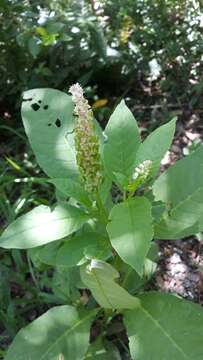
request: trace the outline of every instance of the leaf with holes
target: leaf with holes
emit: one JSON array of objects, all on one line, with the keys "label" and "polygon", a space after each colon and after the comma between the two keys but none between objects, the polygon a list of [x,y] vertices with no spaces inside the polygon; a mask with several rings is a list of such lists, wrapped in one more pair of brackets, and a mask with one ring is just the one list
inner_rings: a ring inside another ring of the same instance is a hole
[{"label": "leaf with holes", "polygon": [[118,309],[132,309],[139,305],[138,299],[130,295],[126,290],[116,283],[116,281],[119,277],[119,273],[109,264],[103,261],[99,260],[92,260],[90,265],[85,265],[81,270],[81,276],[82,280],[87,287],[91,290],[92,294],[101,307],[105,308]]},{"label": "leaf with holes", "polygon": [[10,347],[6,356],[5,360],[62,360],[68,359],[77,360],[83,359],[89,344],[89,332],[91,323],[97,311],[97,310],[88,311],[81,314],[72,306],[65,305],[52,308],[18,333]]},{"label": "leaf with holes", "polygon": [[62,178],[72,177],[75,178],[78,176],[78,171],[75,156],[73,133],[74,124],[73,113],[73,104],[70,96],[58,90],[50,89],[33,89],[25,92],[23,96],[22,109],[22,116],[24,127],[32,148],[39,164],[44,171],[49,177]]},{"label": "leaf with holes", "polygon": [[181,299],[172,295],[153,292],[139,296],[141,306],[129,311],[125,311],[124,316],[124,322],[126,326],[129,339],[129,344],[132,360],[202,360],[203,350],[202,338],[203,330],[203,312],[200,306]]},{"label": "leaf with holes", "polygon": [[78,208],[72,206],[67,204],[68,205],[58,205],[52,210],[50,207],[42,205],[37,207],[26,214],[21,216],[8,226],[0,238],[0,247],[7,248],[11,248],[26,249],[36,247],[64,237],[76,231],[89,219],[88,215]]}]

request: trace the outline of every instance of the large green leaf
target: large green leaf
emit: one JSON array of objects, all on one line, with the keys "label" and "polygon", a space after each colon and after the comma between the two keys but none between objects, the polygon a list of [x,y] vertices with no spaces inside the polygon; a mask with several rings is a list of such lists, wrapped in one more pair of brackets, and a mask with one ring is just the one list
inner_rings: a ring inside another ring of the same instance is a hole
[{"label": "large green leaf", "polygon": [[175,131],[176,119],[173,119],[168,123],[158,128],[149,135],[146,139],[140,146],[137,152],[136,157],[136,162],[135,164],[136,166],[146,160],[151,160],[152,162],[152,170],[151,174],[152,176],[156,175],[160,165],[160,163],[166,152],[169,148],[173,139],[173,138]]},{"label": "large green leaf", "polygon": [[86,206],[86,207],[90,207],[91,206],[91,202],[89,198],[87,193],[85,191],[83,186],[78,182],[74,180],[68,179],[60,179],[56,178],[58,179],[51,179],[50,182],[54,184],[58,190],[64,194],[68,197],[72,197],[77,201],[82,204]]},{"label": "large green leaf", "polygon": [[59,178],[76,177],[78,172],[76,162],[74,149],[73,132],[74,123],[73,114],[73,104],[70,96],[58,90],[50,89],[34,89],[25,92],[23,97],[22,110],[22,118],[26,133],[39,164],[47,175],[51,177]]},{"label": "large green leaf", "polygon": [[82,280],[87,287],[91,290],[92,294],[101,307],[115,309],[132,309],[139,305],[139,301],[134,297],[129,294],[125,289],[118,285],[115,281],[119,277],[119,273],[111,265],[100,260],[93,259],[90,264],[85,266],[81,268],[81,276]]},{"label": "large green leaf", "polygon": [[155,237],[162,239],[176,239],[196,233],[203,229],[203,169],[203,147],[200,147],[198,150],[185,158],[179,161],[160,176],[154,184],[153,189],[154,195],[156,200],[165,202],[168,212],[165,212],[155,228]]},{"label": "large green leaf", "polygon": [[167,204],[172,208],[178,204],[183,201],[191,195],[197,190],[201,187],[203,187],[203,145],[197,150],[186,157],[178,161],[172,166],[163,173],[155,182],[153,186],[153,191],[156,201],[162,201]]},{"label": "large green leaf", "polygon": [[6,356],[5,360],[61,360],[69,359],[74,360],[79,360],[83,359],[89,344],[89,332],[91,323],[95,315],[95,310],[80,315],[74,307],[66,305],[52,308],[18,333],[10,347]]},{"label": "large green leaf", "polygon": [[0,242],[0,247],[7,248],[13,248],[26,249],[42,245],[62,238],[72,233],[77,230],[90,218],[80,209],[67,204],[68,205],[61,205],[57,206],[52,210],[50,207],[42,205],[37,207],[26,214],[18,218],[6,228],[1,237]]},{"label": "large green leaf", "polygon": [[203,225],[202,221],[203,217],[203,187],[198,189],[184,201],[181,202],[169,212],[170,213],[162,217],[161,221],[155,226],[155,237],[159,239],[177,239],[194,234],[201,231],[203,229]]},{"label": "large green leaf", "polygon": [[124,312],[124,321],[126,325],[129,339],[129,343],[132,360],[202,360],[203,356],[203,345],[202,341],[203,327],[203,311],[201,307],[197,305],[168,294],[161,294],[157,292],[151,292],[140,296],[141,306],[135,309]]},{"label": "large green leaf", "polygon": [[153,231],[151,211],[151,204],[145,197],[136,197],[122,203],[115,205],[111,211],[109,224],[107,225],[107,229],[110,239],[112,245],[124,261],[130,265],[142,276],[145,258],[150,247],[150,244],[153,237]]},{"label": "large green leaf", "polygon": [[111,116],[105,130],[106,140],[104,147],[104,160],[105,166],[107,170],[110,174],[116,173],[120,173],[124,175],[129,176],[132,172],[136,154],[138,148],[140,144],[140,139],[138,127],[136,121],[124,101],[121,101]]}]

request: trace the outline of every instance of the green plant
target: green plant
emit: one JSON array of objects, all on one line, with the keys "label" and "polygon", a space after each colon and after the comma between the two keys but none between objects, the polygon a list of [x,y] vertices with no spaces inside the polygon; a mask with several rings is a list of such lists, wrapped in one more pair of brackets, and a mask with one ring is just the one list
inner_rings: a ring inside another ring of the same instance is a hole
[{"label": "green plant", "polygon": [[[103,133],[100,128],[87,101],[83,96],[82,88],[77,84],[71,87],[72,98],[66,94],[54,89],[36,89],[25,92],[22,107],[22,116],[25,130],[38,162],[56,189],[57,204],[53,207],[41,205],[16,219],[2,234],[0,246],[4,248],[28,249],[28,255],[36,266],[46,264],[57,269],[57,274],[53,283],[53,288],[57,285],[64,304],[52,308],[19,332],[8,350],[5,360],[72,359],[78,360],[91,358],[116,359],[121,358],[117,350],[104,339],[117,317],[122,315],[123,322],[120,321],[120,331],[127,330],[131,358],[140,360],[185,359],[201,360],[203,352],[202,340],[203,322],[203,312],[199,306],[169,294],[163,294],[153,291],[145,292],[143,285],[153,271],[156,257],[155,239],[176,239],[200,232],[203,228],[203,147],[199,146],[195,151],[172,166],[157,178],[161,160],[170,146],[175,130],[175,119],[160,127],[150,134],[145,141],[141,142],[138,126],[132,114],[123,101],[116,107]],[[99,336],[94,336],[91,332],[91,343],[89,334],[99,323]],[[117,196],[111,196],[111,184],[117,185]]]}]

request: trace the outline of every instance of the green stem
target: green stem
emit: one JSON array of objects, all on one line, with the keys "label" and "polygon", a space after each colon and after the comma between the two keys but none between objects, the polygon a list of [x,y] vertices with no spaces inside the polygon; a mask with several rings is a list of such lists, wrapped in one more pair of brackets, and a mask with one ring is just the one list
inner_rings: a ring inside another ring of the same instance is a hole
[{"label": "green stem", "polygon": [[33,281],[37,289],[40,290],[40,287],[36,278],[32,265],[30,257],[27,251],[27,258],[29,270]]},{"label": "green stem", "polygon": [[101,217],[106,225],[108,222],[108,214],[101,200],[99,192],[98,191],[96,197],[97,207],[99,211],[101,216]]}]

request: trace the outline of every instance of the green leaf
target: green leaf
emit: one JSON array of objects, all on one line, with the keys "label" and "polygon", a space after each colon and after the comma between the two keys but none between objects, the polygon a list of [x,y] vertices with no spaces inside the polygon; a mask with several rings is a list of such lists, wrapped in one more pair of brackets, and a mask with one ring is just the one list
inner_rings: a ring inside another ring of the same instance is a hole
[{"label": "green leaf", "polygon": [[92,294],[101,307],[115,309],[131,309],[136,307],[139,303],[137,299],[129,294],[129,293],[115,282],[116,279],[119,278],[119,273],[111,265],[100,260],[93,259],[89,265],[81,268],[81,278],[84,284],[91,290]]},{"label": "green leaf", "polygon": [[135,161],[136,152],[140,144],[140,139],[138,127],[133,115],[125,104],[122,100],[111,116],[109,121],[105,129],[106,141],[104,145],[104,163],[107,170],[114,177],[113,173],[120,173],[123,175],[127,176],[131,175]]},{"label": "green leaf", "polygon": [[41,49],[41,47],[39,43],[38,44],[38,39],[35,37],[31,38],[30,38],[28,42],[28,47],[30,52],[34,59],[35,58],[36,58],[39,53],[40,53]]},{"label": "green leaf", "polygon": [[84,205],[87,207],[91,207],[91,202],[88,196],[88,195],[81,184],[73,180],[69,179],[51,179],[50,182],[54,184],[58,190],[64,194],[69,197],[73,197],[75,200]]},{"label": "green leaf", "polygon": [[80,297],[81,297],[79,290],[81,281],[80,276],[79,268],[77,267],[67,268],[57,267],[55,270],[51,279],[51,287],[54,294],[62,303],[69,303],[71,304],[80,301]]},{"label": "green leaf", "polygon": [[106,40],[101,26],[100,28],[98,24],[94,22],[88,21],[88,23],[87,23],[91,36],[94,47],[94,48],[99,56],[103,59],[106,60],[107,46]]},{"label": "green leaf", "polygon": [[96,311],[89,311],[81,316],[74,307],[66,305],[52,308],[18,333],[10,347],[6,356],[5,360],[61,360],[69,359],[76,360],[81,360],[84,356],[87,350],[89,343],[89,332],[91,323],[95,315]]},{"label": "green leaf", "polygon": [[197,233],[203,229],[202,221],[203,215],[203,187],[197,190],[184,201],[181,202],[170,211],[169,214],[164,215],[159,223],[156,224],[155,229],[155,237],[159,239],[177,239]]},{"label": "green leaf", "polygon": [[103,344],[100,337],[99,339],[92,343],[88,349],[88,353],[86,355],[85,360],[121,360],[121,358],[119,352],[112,342],[105,342],[107,343]]},{"label": "green leaf", "polygon": [[133,294],[137,293],[144,288],[145,285],[149,280],[151,278],[155,271],[157,266],[156,262],[155,262],[158,256],[158,247],[156,243],[152,242],[146,258],[145,260],[144,267],[143,275],[141,278],[138,274],[132,267],[127,264],[123,262],[122,263],[121,268],[122,280],[121,285],[129,292],[133,295]]},{"label": "green leaf", "polygon": [[56,264],[56,256],[57,252],[61,246],[63,241],[62,240],[58,240],[47,244],[40,246],[28,249],[29,256],[30,256],[35,266],[37,266],[37,264],[46,264],[51,266],[55,266]]},{"label": "green leaf", "polygon": [[74,126],[73,111],[73,104],[70,96],[60,91],[52,89],[33,89],[25,92],[23,97],[22,110],[22,116],[24,127],[32,148],[39,164],[46,174],[50,177],[58,178],[77,177],[78,173],[76,162],[74,146],[74,138],[73,130]]},{"label": "green leaf", "polygon": [[151,292],[140,296],[141,306],[135,309],[124,312],[124,321],[126,326],[129,339],[129,343],[132,360],[202,360],[203,348],[202,342],[203,324],[203,311],[201,307],[197,305],[174,296],[173,295]]},{"label": "green leaf", "polygon": [[56,258],[56,265],[59,266],[71,267],[79,264],[83,260],[86,254],[87,256],[91,251],[92,248],[94,258],[96,255],[98,258],[102,257],[102,254],[106,254],[107,250],[109,250],[109,246],[107,240],[104,236],[97,233],[91,232],[80,232],[74,236],[72,236],[70,240],[66,241],[62,246],[57,253]]},{"label": "green leaf", "polygon": [[126,190],[128,187],[129,181],[129,177],[126,176],[122,174],[117,172],[118,173],[114,172],[113,174],[114,176],[114,180],[118,187],[122,190]]},{"label": "green leaf", "polygon": [[153,191],[156,201],[162,201],[168,204],[171,208],[183,201],[189,196],[193,194],[198,188],[203,187],[203,145],[197,150],[186,157],[178,161],[160,176],[155,182],[153,186]]},{"label": "green leaf", "polygon": [[139,165],[141,163],[146,160],[152,160],[152,165],[151,176],[155,176],[159,168],[162,159],[169,148],[172,142],[175,131],[176,121],[175,117],[173,120],[162,126],[153,131],[140,146],[137,152],[135,166]]},{"label": "green leaf", "polygon": [[171,167],[156,180],[153,187],[153,192],[156,200],[165,202],[168,212],[165,211],[155,227],[155,237],[162,239],[176,239],[194,234],[202,230],[203,228],[202,222],[203,216],[203,147],[201,146],[198,150],[192,153],[192,154],[181,160]]},{"label": "green leaf", "polygon": [[110,239],[112,245],[123,260],[130,265],[142,276],[143,270],[144,262],[150,246],[153,235],[153,231],[151,211],[151,206],[149,201],[143,197],[136,197],[116,205],[112,209],[110,215],[110,221],[107,227],[107,229]]},{"label": "green leaf", "polygon": [[42,245],[62,238],[76,231],[90,218],[80,209],[67,204],[68,205],[61,205],[57,206],[52,210],[50,207],[42,205],[32,210],[25,215],[21,216],[8,226],[1,236],[0,243],[0,247],[7,248],[13,248],[26,249]]}]

